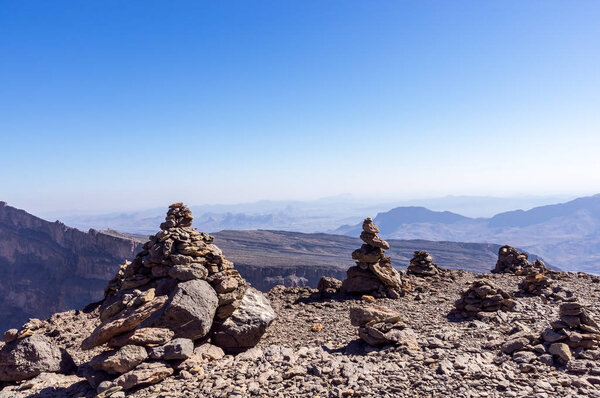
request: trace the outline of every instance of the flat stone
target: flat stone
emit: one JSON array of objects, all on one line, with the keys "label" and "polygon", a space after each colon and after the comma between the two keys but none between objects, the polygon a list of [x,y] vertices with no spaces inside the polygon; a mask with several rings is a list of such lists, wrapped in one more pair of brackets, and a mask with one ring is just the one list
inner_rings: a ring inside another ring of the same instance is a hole
[{"label": "flat stone", "polygon": [[121,374],[129,371],[134,368],[146,359],[148,355],[144,347],[132,345],[127,345],[117,350],[106,351],[93,358],[89,363],[92,369],[105,372],[111,374]]},{"label": "flat stone", "polygon": [[125,390],[158,383],[173,374],[174,370],[167,364],[163,362],[146,362],[139,365],[132,370],[118,377],[114,382]]},{"label": "flat stone", "polygon": [[194,344],[192,340],[185,338],[177,338],[161,346],[148,348],[150,358],[155,359],[169,360],[182,359],[186,359],[193,355],[194,351]]},{"label": "flat stone", "polygon": [[114,337],[107,343],[111,347],[121,347],[127,345],[139,345],[143,346],[150,345],[161,345],[170,341],[174,336],[174,332],[166,328],[156,328],[149,327],[134,330]]},{"label": "flat stone", "polygon": [[104,323],[98,326],[81,344],[81,348],[85,350],[89,349],[107,342],[113,337],[122,333],[132,330],[158,310],[167,302],[168,296],[159,296],[153,300],[144,304],[139,307],[131,307],[124,310],[115,317],[109,319]]},{"label": "flat stone", "polygon": [[570,361],[572,358],[572,354],[570,349],[569,346],[563,343],[554,343],[550,345],[549,350],[550,353],[557,356],[566,362]]}]

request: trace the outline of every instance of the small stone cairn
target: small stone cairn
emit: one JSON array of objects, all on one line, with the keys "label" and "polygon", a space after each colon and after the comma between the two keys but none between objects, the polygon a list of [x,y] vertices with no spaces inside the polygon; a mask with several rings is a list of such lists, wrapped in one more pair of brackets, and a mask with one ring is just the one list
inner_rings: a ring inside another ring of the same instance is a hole
[{"label": "small stone cairn", "polygon": [[545,296],[547,297],[552,295],[553,291],[551,287],[551,282],[548,277],[548,276],[542,273],[533,273],[525,276],[523,280],[518,287],[520,292],[527,294],[539,296]]},{"label": "small stone cairn", "polygon": [[512,311],[517,303],[514,300],[514,296],[493,285],[492,283],[486,280],[477,280],[467,289],[462,292],[460,299],[455,302],[455,311],[464,317],[471,317],[479,313],[486,313],[495,312],[500,310],[505,311]]},{"label": "small stone cairn", "polygon": [[535,260],[533,264],[528,261],[528,257],[526,253],[522,253],[508,245],[506,245],[499,248],[498,259],[495,267],[492,271],[492,273],[512,273],[516,275],[527,275],[533,273],[545,273],[546,267],[544,263],[540,260]]},{"label": "small stone cairn", "polygon": [[99,309],[100,324],[82,343],[82,349],[86,350],[107,344],[108,348],[78,368],[78,374],[86,379],[98,392],[105,391],[127,390],[159,382],[176,372],[185,371],[193,373],[208,352],[216,353],[213,357],[223,356],[223,351],[234,353],[255,346],[276,315],[266,297],[249,286],[213,242],[213,237],[192,228],[193,218],[189,209],[182,202],[170,205],[164,224],[160,224],[160,231],[149,240],[134,260],[123,264],[105,289],[105,298]]},{"label": "small stone cairn", "polygon": [[423,277],[428,276],[435,276],[440,275],[442,271],[440,267],[433,263],[433,257],[426,251],[422,251],[414,251],[414,255],[407,269],[407,274],[410,274]]},{"label": "small stone cairn", "polygon": [[575,301],[562,303],[559,308],[559,313],[560,319],[555,321],[551,322],[551,327],[546,329],[542,334],[542,338],[549,354],[553,355],[555,360],[559,365],[563,365],[571,360],[573,356],[581,356],[584,350],[597,349],[600,341],[600,327],[587,311],[580,303]]},{"label": "small stone cairn", "polygon": [[402,320],[401,314],[395,311],[379,305],[371,304],[366,305],[357,305],[350,308],[350,315],[351,325],[359,327],[358,332],[359,336],[363,341],[372,346],[393,345],[400,345],[413,350],[418,350],[419,348],[415,332],[406,325]]},{"label": "small stone cairn", "polygon": [[397,298],[401,297],[410,286],[402,279],[401,274],[392,267],[390,257],[385,257],[385,250],[389,249],[390,245],[376,234],[380,232],[378,227],[374,224],[371,218],[366,218],[363,223],[362,227],[363,231],[359,237],[366,243],[352,253],[352,258],[357,261],[356,265],[349,268],[347,272],[347,277],[343,282],[341,289],[342,293],[355,294],[367,294],[379,297]]}]

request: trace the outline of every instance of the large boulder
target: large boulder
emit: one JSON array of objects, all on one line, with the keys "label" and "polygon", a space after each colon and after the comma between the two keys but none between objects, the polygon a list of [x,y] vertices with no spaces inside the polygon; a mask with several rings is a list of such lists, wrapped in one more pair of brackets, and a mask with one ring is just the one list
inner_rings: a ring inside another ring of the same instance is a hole
[{"label": "large boulder", "polygon": [[0,381],[18,381],[32,378],[43,372],[58,372],[62,370],[66,361],[71,361],[66,352],[62,352],[48,337],[40,334],[35,334],[7,343],[0,351]]},{"label": "large boulder", "polygon": [[251,287],[247,289],[240,306],[236,309],[230,317],[215,327],[213,337],[213,343],[228,352],[239,352],[255,346],[265,332],[267,328],[276,316],[268,300],[262,293]]},{"label": "large boulder", "polygon": [[141,326],[167,328],[174,332],[175,337],[180,337],[195,340],[203,337],[207,335],[211,329],[219,301],[216,292],[206,281],[197,279],[179,283],[162,310],[158,312],[146,321]]}]

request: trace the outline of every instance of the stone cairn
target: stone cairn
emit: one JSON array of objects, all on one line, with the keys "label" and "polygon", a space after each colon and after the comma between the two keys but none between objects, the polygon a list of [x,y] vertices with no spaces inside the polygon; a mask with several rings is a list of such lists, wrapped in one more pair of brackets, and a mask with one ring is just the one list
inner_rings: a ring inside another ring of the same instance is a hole
[{"label": "stone cairn", "polygon": [[433,257],[426,251],[414,251],[414,255],[407,269],[407,274],[412,274],[418,276],[435,276],[439,275],[442,271],[442,269],[433,263]]},{"label": "stone cairn", "polygon": [[518,287],[520,292],[527,294],[541,296],[551,296],[553,292],[549,278],[545,274],[541,273],[531,273],[533,274],[526,275],[523,280]]},{"label": "stone cairn", "polygon": [[526,253],[522,253],[508,245],[506,245],[499,248],[498,259],[495,267],[492,271],[492,273],[512,273],[516,275],[525,275],[533,273],[545,273],[546,267],[544,263],[540,260],[535,260],[533,264],[528,261],[528,257]]},{"label": "stone cairn", "polygon": [[562,303],[559,308],[559,320],[551,322],[551,328],[547,328],[541,335],[548,353],[553,355],[555,360],[559,365],[563,365],[570,361],[573,356],[583,356],[583,351],[598,348],[600,337],[600,327],[580,303],[574,301]]},{"label": "stone cairn", "polygon": [[514,300],[514,296],[493,285],[492,283],[486,280],[477,280],[467,289],[462,292],[461,296],[455,303],[455,311],[464,317],[471,317],[479,313],[484,313],[495,312],[500,310],[505,311],[512,311],[517,303]]},{"label": "stone cairn", "polygon": [[402,296],[409,287],[408,283],[403,280],[400,273],[392,267],[390,257],[385,257],[385,250],[389,249],[390,245],[376,234],[380,232],[378,227],[374,224],[371,218],[366,218],[363,223],[362,227],[363,231],[359,237],[366,243],[352,253],[352,258],[357,261],[355,266],[350,267],[347,272],[347,278],[343,281],[341,289],[342,293],[355,294],[367,294],[379,297],[398,298]]},{"label": "stone cairn", "polygon": [[418,350],[419,348],[415,332],[406,325],[402,320],[401,314],[396,311],[374,304],[363,305],[357,305],[350,308],[350,315],[351,325],[359,327],[358,332],[359,336],[363,341],[372,346],[393,345],[400,345],[410,349]]},{"label": "stone cairn", "polygon": [[178,370],[193,373],[206,353],[238,352],[256,345],[275,315],[267,299],[244,280],[213,242],[213,237],[192,228],[193,218],[189,209],[180,202],[169,207],[165,222],[160,225],[161,230],[148,241],[134,260],[123,264],[105,289],[105,298],[99,309],[100,324],[82,343],[82,349],[90,349],[107,344],[108,348],[79,368],[78,373],[99,391],[125,390],[159,382]]}]

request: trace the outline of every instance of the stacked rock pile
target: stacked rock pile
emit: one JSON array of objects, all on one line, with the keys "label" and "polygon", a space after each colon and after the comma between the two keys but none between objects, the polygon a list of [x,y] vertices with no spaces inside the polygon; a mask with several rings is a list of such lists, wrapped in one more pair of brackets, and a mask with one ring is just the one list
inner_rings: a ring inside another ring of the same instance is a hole
[{"label": "stacked rock pile", "polygon": [[206,345],[195,346],[210,340],[213,349],[237,352],[255,346],[275,315],[267,299],[244,280],[213,242],[214,238],[191,227],[193,218],[189,209],[180,202],[169,207],[165,222],[160,225],[161,230],[148,241],[134,260],[123,264],[114,279],[109,282],[104,301],[99,310],[101,324],[82,342],[82,349],[90,349],[107,343],[110,349],[102,352],[80,368],[79,373],[87,379],[95,389],[129,389],[158,382],[177,371],[190,370],[199,350],[206,351]]},{"label": "stacked rock pile", "polygon": [[378,227],[374,224],[371,218],[366,218],[363,223],[362,227],[363,231],[359,237],[366,243],[352,253],[352,258],[357,261],[355,266],[350,267],[347,272],[347,277],[343,282],[341,290],[343,293],[354,294],[367,294],[379,297],[400,298],[409,286],[407,282],[403,281],[401,274],[392,267],[390,257],[385,257],[385,250],[389,249],[389,244],[377,235],[380,231]]},{"label": "stacked rock pile", "polygon": [[442,270],[435,264],[433,262],[433,257],[426,251],[414,251],[414,255],[407,269],[407,273],[419,276],[435,276],[441,273]]},{"label": "stacked rock pile", "polygon": [[401,345],[411,349],[419,349],[415,332],[402,322],[402,318],[399,312],[377,305],[372,304],[368,305],[357,305],[350,308],[350,318],[352,326],[358,326],[359,337],[368,344],[373,346],[392,345]]},{"label": "stacked rock pile", "polygon": [[549,277],[542,273],[531,273],[533,274],[526,275],[523,280],[519,285],[519,291],[523,293],[541,296],[549,296],[553,294]]},{"label": "stacked rock pile", "polygon": [[561,365],[566,363],[571,360],[574,355],[580,356],[583,351],[598,348],[600,337],[600,327],[580,303],[574,301],[562,303],[559,308],[559,313],[560,319],[555,321],[551,322],[551,328],[547,328],[542,334],[542,338],[545,343],[548,353],[553,355],[556,362]]},{"label": "stacked rock pile", "polygon": [[513,273],[517,275],[526,275],[532,273],[545,273],[546,267],[544,263],[539,259],[535,260],[533,264],[528,261],[528,257],[526,253],[522,253],[508,245],[506,245],[499,248],[498,259],[494,269],[491,271],[494,273]]},{"label": "stacked rock pile", "polygon": [[514,300],[514,296],[493,285],[492,283],[486,280],[477,280],[467,289],[463,291],[460,298],[455,303],[455,311],[466,317],[470,317],[481,312],[494,312],[499,310],[506,311],[512,311],[517,303]]}]

